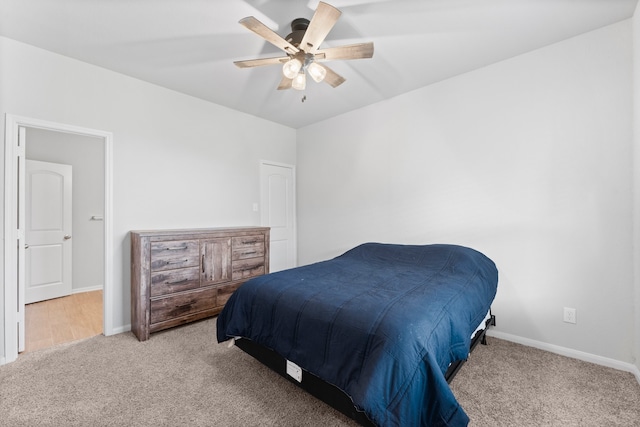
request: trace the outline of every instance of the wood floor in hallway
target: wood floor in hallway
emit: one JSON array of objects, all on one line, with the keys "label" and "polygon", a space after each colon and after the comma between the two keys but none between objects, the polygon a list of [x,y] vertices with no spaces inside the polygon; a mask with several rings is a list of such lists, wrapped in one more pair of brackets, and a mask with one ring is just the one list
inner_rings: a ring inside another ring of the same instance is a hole
[{"label": "wood floor in hallway", "polygon": [[64,343],[91,337],[103,333],[103,290],[93,291],[73,294],[68,296],[25,305],[25,352],[37,350]]}]

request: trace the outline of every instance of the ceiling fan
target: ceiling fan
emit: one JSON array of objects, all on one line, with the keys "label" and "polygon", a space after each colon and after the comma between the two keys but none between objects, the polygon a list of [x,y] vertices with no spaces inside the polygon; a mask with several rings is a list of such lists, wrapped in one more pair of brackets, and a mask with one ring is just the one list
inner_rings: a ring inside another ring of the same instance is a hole
[{"label": "ceiling fan", "polygon": [[335,88],[344,82],[344,78],[325,65],[319,62],[323,61],[371,58],[374,50],[372,42],[318,49],[341,15],[340,10],[324,2],[320,2],[311,20],[300,18],[294,19],[291,24],[291,33],[283,38],[253,16],[241,19],[239,23],[285,52],[287,56],[238,61],[233,63],[240,68],[247,68],[270,65],[282,64],[283,76],[277,90],[293,89],[304,90],[306,86],[306,72],[317,82],[323,81]]}]

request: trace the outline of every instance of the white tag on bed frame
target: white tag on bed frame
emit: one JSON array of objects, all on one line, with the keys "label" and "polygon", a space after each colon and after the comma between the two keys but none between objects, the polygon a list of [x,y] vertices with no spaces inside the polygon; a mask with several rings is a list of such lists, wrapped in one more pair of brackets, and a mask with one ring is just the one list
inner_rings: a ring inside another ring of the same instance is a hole
[{"label": "white tag on bed frame", "polygon": [[227,347],[230,348],[234,346],[236,341],[237,340],[241,338],[242,337],[236,336],[229,340],[228,341]]},{"label": "white tag on bed frame", "polygon": [[286,362],[286,373],[297,381],[300,382],[302,381],[302,370],[299,366],[292,362],[288,360]]}]

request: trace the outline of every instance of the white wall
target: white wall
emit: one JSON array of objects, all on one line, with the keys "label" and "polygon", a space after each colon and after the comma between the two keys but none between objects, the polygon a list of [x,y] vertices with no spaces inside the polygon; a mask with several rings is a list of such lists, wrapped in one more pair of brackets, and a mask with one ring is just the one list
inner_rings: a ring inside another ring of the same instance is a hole
[{"label": "white wall", "polygon": [[[632,364],[634,335],[632,235],[632,130],[631,21],[626,21],[522,55],[308,127],[298,130],[298,214],[299,264],[330,258],[361,242],[374,241],[415,244],[442,242],[466,245],[480,250],[495,261],[500,271],[499,293],[493,306],[498,322],[497,331]],[[563,307],[577,308],[577,325],[562,322]]]},{"label": "white wall", "polygon": [[[115,73],[8,39],[0,37],[0,114],[10,114],[112,132],[113,136],[113,266],[115,310],[111,314],[116,330],[126,330],[130,321],[130,252],[128,232],[133,229],[182,228],[245,225],[259,225],[261,213],[252,211],[252,203],[259,201],[259,163],[261,159],[296,165],[295,130]],[[0,131],[4,136],[4,116],[0,126]],[[4,170],[0,174],[4,185]],[[4,165],[4,158],[0,158],[0,165]],[[5,303],[0,301],[0,311]]]}]

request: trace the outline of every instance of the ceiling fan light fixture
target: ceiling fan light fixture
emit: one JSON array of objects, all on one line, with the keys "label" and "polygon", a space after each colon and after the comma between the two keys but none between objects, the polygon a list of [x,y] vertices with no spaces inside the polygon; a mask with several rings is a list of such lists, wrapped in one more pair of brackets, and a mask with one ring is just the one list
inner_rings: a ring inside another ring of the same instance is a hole
[{"label": "ceiling fan light fixture", "polygon": [[293,78],[292,83],[292,88],[298,90],[304,90],[306,87],[306,76],[303,69]]},{"label": "ceiling fan light fixture", "polygon": [[322,82],[326,76],[327,72],[325,68],[317,63],[313,62],[308,66],[307,70],[309,74],[315,82]]},{"label": "ceiling fan light fixture", "polygon": [[[237,61],[233,61],[238,68],[249,68],[276,64],[281,67],[283,75],[277,88],[279,90],[294,88],[298,90],[304,90],[306,86],[306,72],[317,82],[324,82],[335,88],[344,83],[345,79],[330,68],[324,65],[324,61],[371,58],[373,54],[373,43],[360,43],[349,45],[320,48],[328,34],[335,25],[342,12],[324,1],[312,2],[318,4],[311,20],[304,18],[294,19],[291,24],[291,33],[284,38],[253,16],[249,16],[240,20],[240,24],[284,52],[286,56]],[[315,63],[316,59],[322,62]]]},{"label": "ceiling fan light fixture", "polygon": [[283,66],[283,72],[284,76],[290,79],[294,79],[299,73],[302,67],[302,63],[299,59],[293,58],[286,62]]}]

